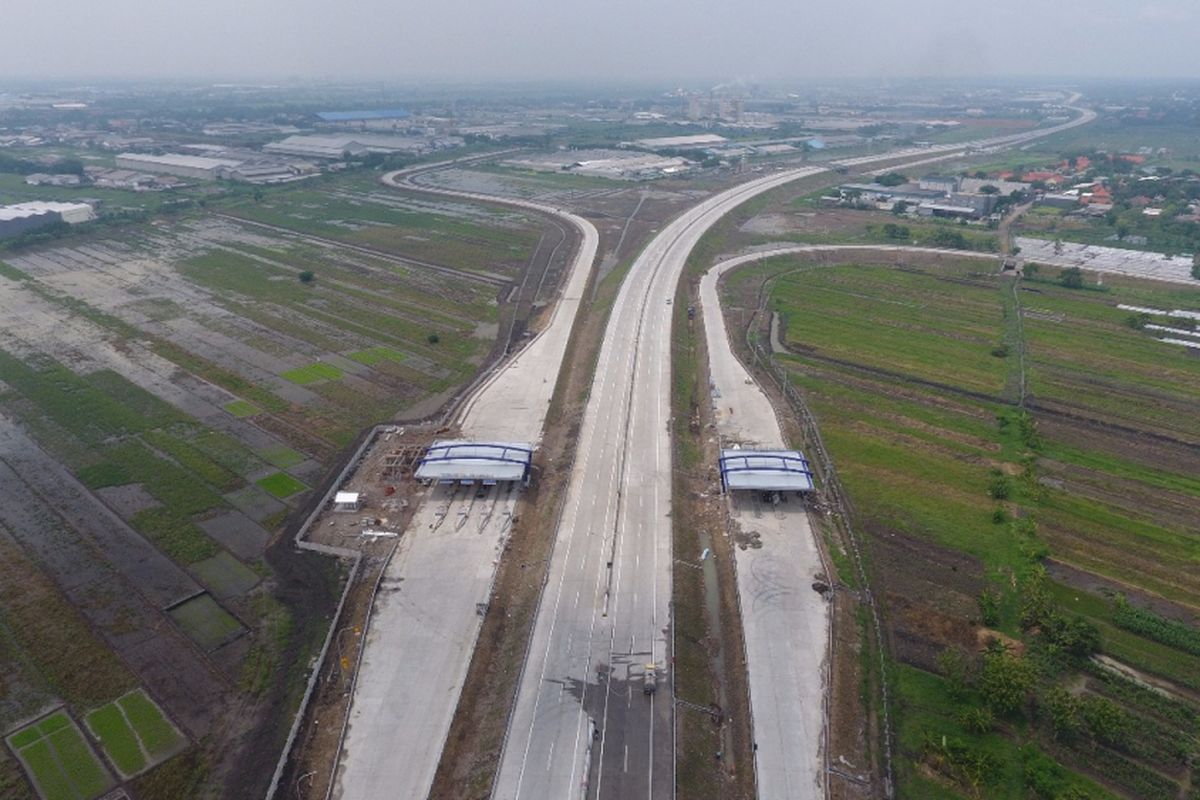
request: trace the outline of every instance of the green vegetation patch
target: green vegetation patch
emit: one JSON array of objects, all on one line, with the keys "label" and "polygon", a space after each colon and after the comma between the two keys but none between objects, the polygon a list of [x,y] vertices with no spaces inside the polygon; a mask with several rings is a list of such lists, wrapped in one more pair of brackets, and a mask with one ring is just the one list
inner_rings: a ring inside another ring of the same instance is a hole
[{"label": "green vegetation patch", "polygon": [[400,362],[406,358],[405,354],[394,349],[387,347],[379,346],[355,352],[348,354],[348,358],[368,366],[373,366],[385,361]]},{"label": "green vegetation patch", "polygon": [[257,454],[267,462],[281,469],[287,469],[301,463],[305,460],[305,456],[295,450],[280,446],[282,447],[266,448],[257,451]]},{"label": "green vegetation patch", "polygon": [[185,741],[180,733],[165,716],[161,710],[141,689],[121,698],[117,702],[126,716],[146,751],[154,759],[165,757],[179,747]]},{"label": "green vegetation patch", "polygon": [[223,550],[214,556],[194,563],[190,566],[208,589],[219,598],[238,597],[244,595],[260,582],[259,576],[227,551]]},{"label": "green vegetation patch", "polygon": [[131,518],[130,523],[133,527],[153,542],[174,560],[184,564],[190,564],[214,557],[221,551],[218,545],[190,520],[164,508],[151,508],[140,511]]},{"label": "green vegetation patch", "polygon": [[146,767],[146,759],[137,738],[121,710],[114,702],[100,708],[88,714],[85,719],[87,727],[99,741],[103,750],[123,777],[128,777],[136,774]]},{"label": "green vegetation patch", "polygon": [[7,738],[9,745],[16,753],[41,795],[48,800],[90,800],[114,786],[113,779],[84,738],[82,733],[63,711],[59,711],[41,722],[28,727]]},{"label": "green vegetation patch", "polygon": [[316,362],[306,366],[289,370],[281,373],[281,377],[287,380],[300,385],[309,385],[322,382],[340,379],[344,373],[338,368],[323,362]]},{"label": "green vegetation patch", "polygon": [[187,741],[143,690],[138,689],[88,714],[86,720],[87,727],[96,737],[123,777],[132,777],[177,752]]},{"label": "green vegetation patch", "polygon": [[211,652],[240,635],[244,630],[241,624],[218,604],[210,595],[202,594],[170,609],[169,613],[173,620],[206,652]]},{"label": "green vegetation patch", "polygon": [[278,472],[256,481],[260,487],[272,495],[280,499],[285,499],[307,489],[307,485],[287,473]]},{"label": "green vegetation patch", "polygon": [[246,400],[238,399],[225,404],[224,409],[232,415],[238,418],[245,418],[261,413],[261,409]]}]

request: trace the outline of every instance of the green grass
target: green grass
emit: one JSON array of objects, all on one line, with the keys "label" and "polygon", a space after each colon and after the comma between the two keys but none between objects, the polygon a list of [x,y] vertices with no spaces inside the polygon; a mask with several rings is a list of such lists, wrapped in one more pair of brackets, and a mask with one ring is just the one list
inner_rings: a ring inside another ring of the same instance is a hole
[{"label": "green grass", "polygon": [[213,651],[234,637],[242,628],[241,624],[220,606],[206,593],[171,609],[168,613],[192,639],[205,651]]},{"label": "green grass", "polygon": [[[769,307],[782,314],[792,354],[777,357],[813,411],[869,543],[905,536],[980,559],[983,579],[999,595],[999,630],[1033,641],[1019,625],[1022,581],[1046,551],[1061,560],[1192,605],[1200,598],[1200,581],[1188,566],[1200,563],[1195,499],[1200,491],[1186,451],[1126,432],[1065,422],[1042,406],[1190,441],[1200,434],[1200,362],[1127,327],[1116,303],[1200,309],[1200,293],[1114,279],[1105,292],[1072,292],[1041,282],[1019,284],[1024,325],[1014,325],[1015,301],[1007,284],[969,263],[904,269],[853,265],[813,267],[800,259],[774,259],[730,276],[722,291],[739,305],[758,305],[758,280],[780,273],[768,292]],[[940,678],[909,664],[898,664],[896,697],[900,797],[969,796],[965,787],[928,773],[942,768],[953,751],[939,751],[937,742],[958,740],[995,759],[997,774],[978,796],[1025,800],[1029,769],[1051,777],[1061,787],[1087,784],[1070,770],[1087,767],[1087,759],[1063,750],[1027,719],[1013,719],[998,733],[970,734],[961,727],[955,705]],[[1062,614],[1081,614],[1100,630],[1103,652],[1140,670],[1197,690],[1200,659],[1117,627],[1108,602],[1057,587],[1051,600]],[[1035,408],[1027,418],[1015,406],[1013,350],[1024,344]],[[877,594],[910,590],[914,581],[940,581],[936,562],[927,574],[875,575]],[[1141,779],[1164,748],[1155,744],[1127,768],[1109,754],[1130,781]],[[1002,511],[1022,521],[994,521],[1000,502],[989,496],[997,467],[1009,474]],[[946,573],[946,609],[971,584]],[[913,630],[914,621],[896,621],[919,641],[938,647],[938,635]],[[979,625],[973,608],[951,613],[968,625]],[[937,593],[920,601],[942,609]],[[1001,357],[990,352],[1002,342],[1010,347]],[[1062,480],[1061,484],[1038,481],[1043,474]],[[1172,741],[1155,728],[1154,742]]]},{"label": "green grass", "polygon": [[381,346],[348,354],[348,358],[368,366],[374,366],[382,362],[387,361],[400,362],[406,359],[405,354],[391,348]]},{"label": "green grass", "polygon": [[113,703],[102,707],[88,714],[86,720],[87,727],[99,741],[105,753],[123,776],[131,776],[143,770],[146,765],[146,759],[137,738],[117,704]]},{"label": "green grass", "polygon": [[261,412],[261,409],[256,406],[252,403],[246,400],[238,399],[225,404],[224,409],[232,415],[238,418],[244,418],[253,416]]},{"label": "green grass", "polygon": [[130,519],[130,524],[174,560],[183,564],[191,564],[215,557],[222,551],[214,541],[190,520],[175,513],[168,509],[158,508],[151,508],[140,511]]},{"label": "green grass", "polygon": [[272,495],[280,499],[285,499],[305,490],[309,487],[297,479],[286,473],[278,472],[256,481],[260,487]]},{"label": "green grass", "polygon": [[116,701],[121,707],[147,752],[155,759],[163,757],[182,743],[182,736],[166,718],[157,705],[140,690],[120,698]]},{"label": "green grass", "polygon": [[285,379],[300,385],[309,385],[325,381],[341,379],[343,373],[339,368],[322,362],[317,362],[306,366],[285,371],[279,375]]},{"label": "green grass", "polygon": [[223,550],[214,556],[191,564],[192,570],[196,573],[207,588],[217,596],[224,598],[242,596],[259,583],[259,576],[229,553]]},{"label": "green grass", "polygon": [[281,469],[287,469],[303,462],[306,459],[304,455],[296,451],[286,447],[277,447],[257,451],[257,454],[267,462]]},{"label": "green grass", "polygon": [[79,730],[61,710],[39,724],[29,727],[8,738],[8,742],[23,763],[41,794],[48,800],[90,800],[113,786],[112,779]]}]

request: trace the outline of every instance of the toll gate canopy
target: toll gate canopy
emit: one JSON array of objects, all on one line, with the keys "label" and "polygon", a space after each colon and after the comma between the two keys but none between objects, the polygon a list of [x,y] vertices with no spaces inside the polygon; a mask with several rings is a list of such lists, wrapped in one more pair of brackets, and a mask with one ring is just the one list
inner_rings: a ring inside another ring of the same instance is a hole
[{"label": "toll gate canopy", "polygon": [[481,442],[457,440],[442,440],[433,443],[420,461],[414,474],[417,479],[440,482],[481,483],[490,485],[501,482],[528,481],[532,457],[532,445],[527,443]]},{"label": "toll gate canopy", "polygon": [[738,490],[811,492],[814,488],[813,476],[809,463],[798,450],[765,450],[723,449],[719,461],[723,488],[727,491]]}]

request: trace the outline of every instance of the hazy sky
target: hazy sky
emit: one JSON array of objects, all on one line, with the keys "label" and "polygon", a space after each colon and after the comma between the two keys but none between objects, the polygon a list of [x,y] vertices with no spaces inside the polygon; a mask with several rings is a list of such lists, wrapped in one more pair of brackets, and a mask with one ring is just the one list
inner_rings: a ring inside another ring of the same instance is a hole
[{"label": "hazy sky", "polygon": [[422,0],[55,0],[51,2],[0,1],[0,77],[349,77],[399,81],[430,79],[595,79],[663,81],[690,79],[756,80],[872,76],[1131,76],[1200,77],[1200,0],[775,0]]}]

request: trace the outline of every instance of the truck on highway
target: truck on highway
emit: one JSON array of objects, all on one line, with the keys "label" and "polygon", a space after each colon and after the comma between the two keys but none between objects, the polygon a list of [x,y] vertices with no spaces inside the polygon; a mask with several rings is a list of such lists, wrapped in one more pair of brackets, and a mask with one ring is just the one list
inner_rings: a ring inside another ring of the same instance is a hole
[{"label": "truck on highway", "polygon": [[645,665],[643,679],[643,693],[647,695],[651,695],[655,693],[657,688],[657,668],[655,663],[650,663]]}]

